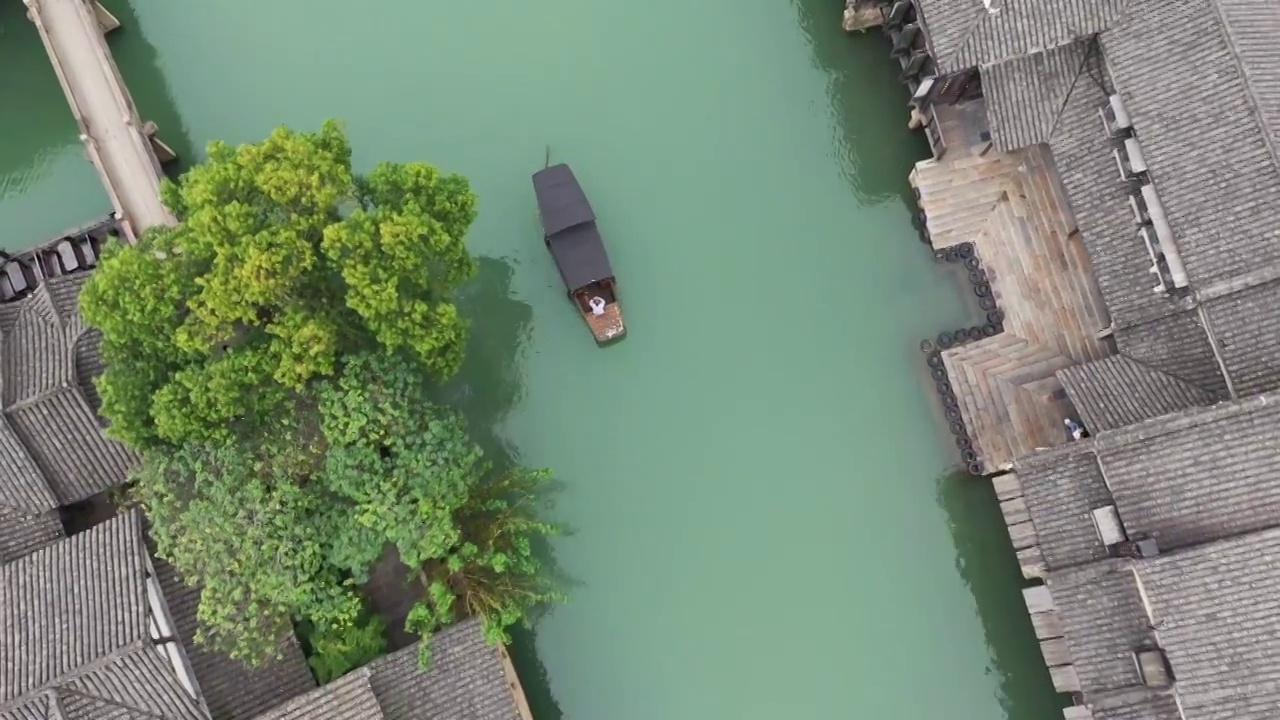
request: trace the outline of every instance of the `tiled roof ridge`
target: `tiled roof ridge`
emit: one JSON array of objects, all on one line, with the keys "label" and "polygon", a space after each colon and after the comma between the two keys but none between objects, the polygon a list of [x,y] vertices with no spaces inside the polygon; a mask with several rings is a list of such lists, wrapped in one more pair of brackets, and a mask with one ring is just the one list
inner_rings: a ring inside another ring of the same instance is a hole
[{"label": "tiled roof ridge", "polygon": [[83,398],[83,393],[77,385],[72,383],[61,383],[55,386],[48,388],[30,397],[5,405],[0,412],[7,416],[11,412],[25,409],[62,395],[69,391],[77,393]]},{"label": "tiled roof ridge", "polygon": [[1037,467],[1051,463],[1064,456],[1091,453],[1097,456],[1122,447],[1240,415],[1251,413],[1269,405],[1280,404],[1280,391],[1264,393],[1241,399],[1220,401],[1212,405],[1190,408],[1149,419],[1121,428],[1101,432],[1094,436],[1019,458],[1018,465],[1024,467]]},{"label": "tiled roof ridge", "polygon": [[1280,169],[1280,152],[1268,129],[1258,102],[1258,89],[1252,73],[1247,70],[1242,59],[1236,42],[1231,32],[1231,27],[1225,14],[1220,0],[1206,0],[1224,38],[1227,49],[1246,89],[1245,98],[1250,110],[1250,115],[1256,124],[1270,155],[1273,165]]},{"label": "tiled roof ridge", "polygon": [[[151,651],[150,644],[147,638],[140,638],[92,661],[51,679],[39,686],[33,687],[9,700],[0,703],[0,714],[22,707],[42,694],[67,692],[63,686],[76,680],[92,674],[140,651]],[[109,702],[117,702],[99,698]],[[87,697],[84,693],[78,693]]]},{"label": "tiled roof ridge", "polygon": [[[974,9],[973,18],[965,30],[964,39],[954,50],[952,55],[956,57],[961,57],[964,53],[977,34],[977,30],[983,25],[985,21],[993,17],[994,14],[988,11],[983,5],[981,0],[972,0],[974,3]],[[952,58],[947,58],[946,62],[952,61]]]},{"label": "tiled roof ridge", "polygon": [[1045,136],[1047,141],[1053,138],[1058,129],[1062,117],[1082,76],[1088,73],[1088,65],[1096,57],[1100,57],[1100,48],[1098,42],[1098,34],[1096,33],[1079,42],[1084,44],[1084,53],[1068,88],[1062,98],[1061,102],[1054,115],[1053,120]]},{"label": "tiled roof ridge", "polygon": [[[92,694],[60,685],[44,691],[52,694],[51,700],[58,703],[62,697],[74,696],[96,701],[140,715],[157,720],[171,720],[163,715],[137,706],[137,704],[125,704],[119,700],[96,694]],[[76,674],[77,678],[89,672]]]}]

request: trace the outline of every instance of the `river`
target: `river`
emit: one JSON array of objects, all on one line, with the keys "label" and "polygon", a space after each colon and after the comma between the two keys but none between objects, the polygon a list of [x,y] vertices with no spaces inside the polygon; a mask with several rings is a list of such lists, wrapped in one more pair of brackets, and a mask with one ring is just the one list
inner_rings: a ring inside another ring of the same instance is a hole
[{"label": "river", "polygon": [[[969,322],[961,285],[936,266],[911,227],[907,171],[928,149],[906,127],[905,94],[882,39],[839,31],[839,1],[654,0],[640,5],[583,0],[512,4],[434,0],[223,0],[217,3],[107,2],[126,27],[111,43],[137,103],[181,156],[192,159],[209,140],[254,141],[281,123],[312,129],[328,116],[345,120],[361,166],[383,159],[424,159],[470,177],[482,200],[470,246],[485,260],[464,304],[475,321],[470,359],[461,380],[464,407],[495,449],[557,472],[554,517],[569,530],[552,548],[572,597],[520,636],[515,653],[538,720],[718,720],[862,718],[984,720],[1053,718],[1057,706],[1021,607],[1016,569],[989,486],[951,471],[956,455],[938,429],[930,386],[921,378],[918,339]],[[108,209],[39,42],[15,0],[0,7],[0,243],[20,248]],[[539,238],[529,178],[549,147],[553,160],[573,164],[597,209],[620,284],[631,336],[617,346],[598,351],[569,305]]]}]

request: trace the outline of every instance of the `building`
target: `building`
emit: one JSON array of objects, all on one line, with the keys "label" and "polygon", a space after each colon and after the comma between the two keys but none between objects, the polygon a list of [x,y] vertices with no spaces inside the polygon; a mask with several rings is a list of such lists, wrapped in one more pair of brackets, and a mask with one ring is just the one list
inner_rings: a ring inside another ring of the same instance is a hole
[{"label": "building", "polygon": [[195,643],[200,588],[185,584],[171,565],[154,554],[141,513],[133,509],[118,515],[106,493],[123,484],[138,457],[103,433],[93,381],[102,371],[100,334],[84,325],[78,310],[79,293],[92,272],[74,272],[52,277],[41,275],[35,288],[17,301],[0,302],[0,471],[0,720],[85,720],[109,717],[178,720],[244,720],[268,718],[531,720],[521,687],[504,649],[488,645],[474,620],[446,629],[434,638],[431,670],[418,669],[416,646],[388,655],[318,690],[296,637],[282,637],[278,659],[253,668]]},{"label": "building", "polygon": [[[200,689],[200,710],[213,720],[242,720],[316,686],[295,637],[282,638],[281,659],[255,669],[194,644],[199,589],[186,586],[168,564],[149,553],[139,524],[131,520],[123,531],[118,518],[99,525],[116,511],[106,494],[124,483],[137,458],[128,448],[106,436],[96,412],[99,401],[93,382],[102,369],[99,332],[85,326],[78,311],[79,292],[92,273],[80,272],[42,278],[34,290],[19,300],[0,304],[0,454],[0,567],[19,574],[29,558],[56,558],[72,580],[79,571],[71,570],[80,554],[92,555],[92,562],[127,565],[121,572],[143,572],[155,587],[147,591],[167,600],[165,620],[168,636],[182,650],[183,682]],[[115,618],[78,618],[90,630],[96,623],[115,623]],[[136,543],[146,557],[139,562],[132,554]],[[78,597],[84,591],[72,584],[64,589]],[[0,613],[21,606],[0,602]]]},{"label": "building", "polygon": [[[1280,57],[1272,49],[1280,31],[1280,3],[1268,0],[901,0],[885,6],[886,27],[935,154],[912,174],[936,249],[965,239],[988,266],[992,294],[1007,303],[1003,333],[942,351],[959,418],[985,471],[1009,471],[992,478],[1023,574],[1032,583],[1023,594],[1053,684],[1074,699],[1066,720],[1258,720],[1275,717],[1280,700],[1280,465],[1280,154]],[[1076,442],[1051,427],[1074,418],[1092,435]],[[1086,280],[1100,313],[1071,294]],[[1087,266],[1066,262],[1081,249],[1089,258]],[[1086,342],[1091,334],[1104,345],[1098,353]]]},{"label": "building", "polygon": [[437,720],[448,718],[463,720],[532,720],[523,692],[504,650],[489,644],[484,637],[477,621],[472,620],[444,629],[432,637],[431,669],[424,671],[418,666],[418,647],[414,645],[374,661],[306,695],[294,699],[260,716],[257,720]]},{"label": "building", "polygon": [[202,720],[209,715],[162,595],[143,540],[141,515],[131,511],[77,535],[46,546],[0,568],[0,615],[3,619],[3,633],[0,637],[0,718],[62,718],[147,715],[185,720]]}]

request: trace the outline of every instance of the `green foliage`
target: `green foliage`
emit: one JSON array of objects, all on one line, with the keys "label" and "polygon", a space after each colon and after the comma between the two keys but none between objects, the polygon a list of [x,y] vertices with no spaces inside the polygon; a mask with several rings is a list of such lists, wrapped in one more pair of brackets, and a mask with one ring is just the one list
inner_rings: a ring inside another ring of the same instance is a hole
[{"label": "green foliage", "polygon": [[454,515],[467,501],[473,487],[484,472],[480,449],[468,439],[462,420],[455,413],[431,404],[423,377],[410,364],[395,356],[369,355],[354,358],[336,380],[319,383],[316,392],[321,431],[329,446],[320,479],[326,489],[349,510],[333,542],[332,556],[338,565],[359,578],[389,543],[395,544],[404,563],[414,568],[444,554],[461,541]]},{"label": "green foliage", "polygon": [[308,661],[319,684],[324,685],[386,653],[387,645],[384,634],[386,626],[382,618],[364,613],[352,624],[340,629],[320,628],[304,623],[300,633],[310,647]]},{"label": "green foliage", "polygon": [[188,581],[202,585],[199,641],[252,664],[278,653],[280,638],[297,625],[307,630],[316,675],[331,679],[380,651],[381,628],[364,614],[358,588],[389,546],[420,575],[428,592],[410,616],[408,627],[427,639],[438,627],[468,616],[480,616],[491,641],[506,641],[506,630],[538,604],[560,597],[542,577],[532,542],[555,529],[537,519],[534,498],[545,474],[522,469],[495,473],[455,412],[432,402],[433,389],[461,366],[467,328],[450,297],[477,270],[463,240],[476,215],[476,199],[465,179],[420,163],[381,163],[365,176],[352,171],[350,145],[339,126],[329,121],[316,134],[279,129],[261,143],[239,146],[210,144],[207,160],[161,190],[179,225],[152,230],[134,246],[110,249],[82,294],[83,316],[102,331],[107,372],[98,381],[110,433],[144,452],[133,479],[135,496],[149,514],[158,550]]},{"label": "green foliage", "polygon": [[270,451],[231,443],[218,446],[192,445],[174,450],[150,452],[135,474],[135,494],[147,510],[160,555],[171,561],[185,578],[203,585],[199,610],[200,642],[252,664],[276,654],[279,639],[291,629],[292,618],[299,617],[318,627],[345,629],[359,616],[360,604],[351,584],[324,557],[335,519],[332,507],[321,496],[288,476],[289,463]]},{"label": "green foliage", "polygon": [[460,367],[467,327],[449,298],[455,288],[474,274],[476,268],[463,239],[476,214],[476,198],[464,177],[444,174],[424,163],[380,164],[366,177],[352,172],[349,142],[338,125],[327,121],[317,134],[279,129],[261,143],[233,147],[216,142],[208,146],[208,159],[162,189],[165,201],[181,222],[175,227],[154,229],[138,245],[108,252],[83,295],[85,319],[103,330],[107,373],[99,380],[111,434],[139,448],[196,441],[226,441],[240,432],[254,433],[279,417],[310,380],[333,376],[342,357],[362,351],[403,349],[436,378],[446,378]]},{"label": "green foliage", "polygon": [[420,605],[430,606],[422,614],[442,626],[452,622],[456,614],[455,597],[461,603],[464,616],[479,617],[489,640],[495,643],[510,643],[508,628],[519,622],[526,621],[537,606],[565,600],[545,575],[534,546],[534,539],[558,534],[558,528],[539,519],[537,510],[541,487],[550,473],[517,467],[508,472],[490,475],[474,489],[469,501],[456,516],[464,540],[428,566],[424,575],[428,581],[428,593]]},{"label": "green foliage", "polygon": [[428,637],[436,628],[464,616],[480,616],[494,642],[506,640],[505,629],[538,604],[558,597],[539,576],[540,566],[532,554],[530,537],[555,531],[534,515],[534,491],[544,474],[524,470],[493,474],[457,414],[428,400],[429,380],[416,363],[395,355],[367,354],[352,357],[334,378],[315,382],[302,392],[287,418],[291,429],[223,443],[192,442],[175,450],[150,452],[135,476],[137,496],[150,512],[159,551],[187,577],[205,586],[199,611],[203,642],[254,664],[275,652],[278,638],[296,618],[334,641],[360,635],[360,605],[355,590],[390,543],[410,567],[423,568],[429,594],[413,614],[413,631]]}]

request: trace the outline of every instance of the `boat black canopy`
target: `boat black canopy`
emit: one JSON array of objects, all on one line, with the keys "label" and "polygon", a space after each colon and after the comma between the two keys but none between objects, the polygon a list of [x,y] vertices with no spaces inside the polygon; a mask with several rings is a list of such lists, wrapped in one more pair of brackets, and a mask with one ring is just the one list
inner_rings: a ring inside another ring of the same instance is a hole
[{"label": "boat black canopy", "polygon": [[571,169],[566,164],[557,164],[534,173],[533,182],[546,242],[566,286],[572,292],[599,281],[614,277],[592,208]]}]

